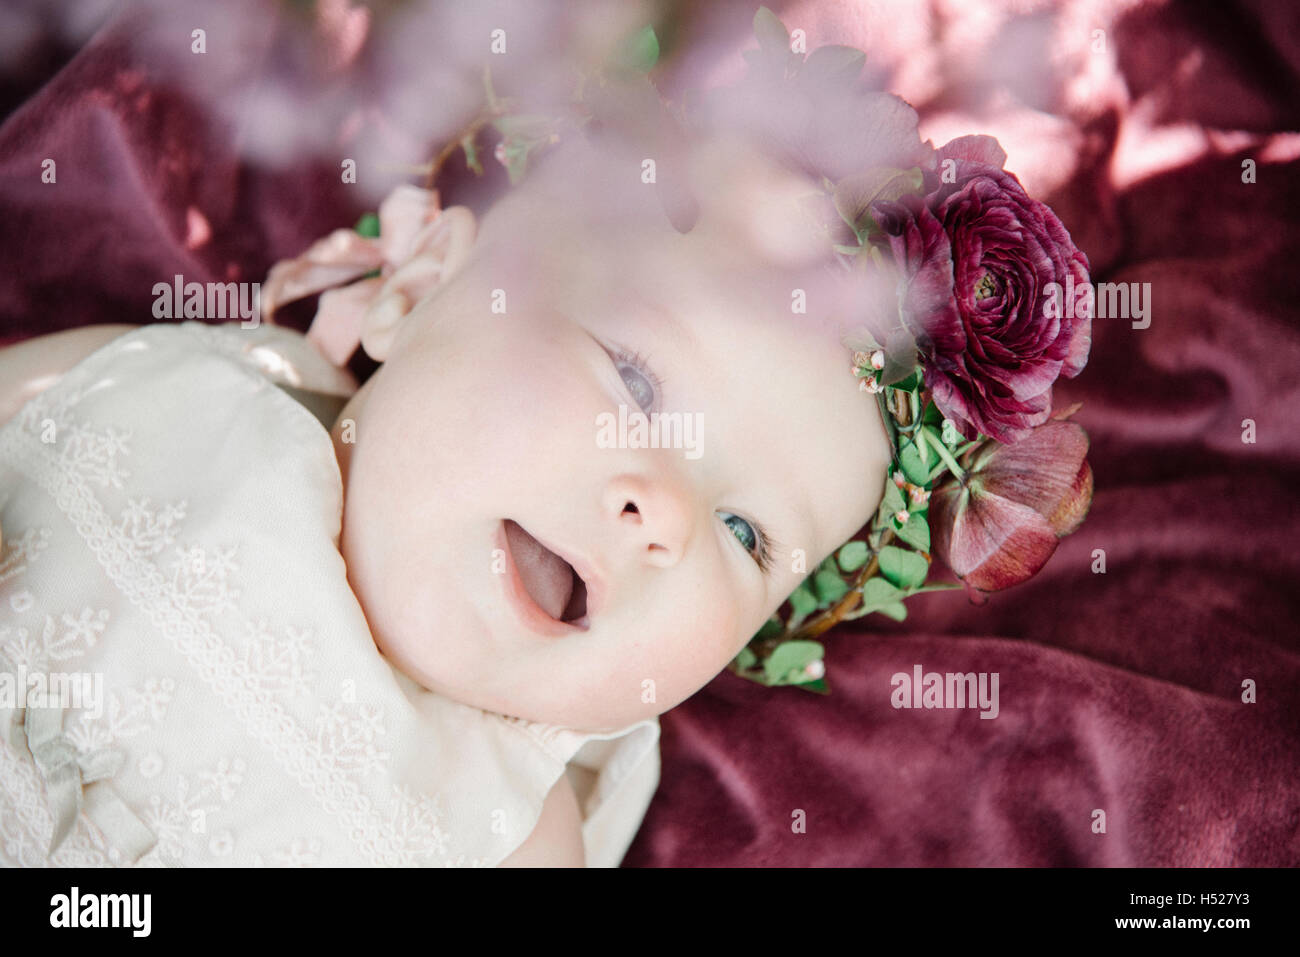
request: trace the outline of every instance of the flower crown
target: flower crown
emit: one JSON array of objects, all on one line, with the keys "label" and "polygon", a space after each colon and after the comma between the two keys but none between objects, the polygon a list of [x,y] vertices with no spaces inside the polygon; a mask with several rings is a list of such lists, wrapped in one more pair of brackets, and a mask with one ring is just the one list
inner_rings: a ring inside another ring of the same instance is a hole
[{"label": "flower crown", "polygon": [[[1062,308],[1062,290],[1089,288],[1089,263],[1050,208],[1028,196],[1016,177],[1003,169],[1006,154],[991,136],[963,136],[938,148],[918,138],[916,112],[898,96],[857,86],[866,54],[846,46],[824,46],[805,55],[773,12],[761,6],[753,21],[759,48],[743,52],[750,69],[742,82],[721,92],[713,108],[736,96],[730,116],[742,115],[792,165],[820,178],[822,225],[837,265],[881,278],[897,293],[897,311],[846,336],[846,370],[879,405],[893,451],[881,503],[869,526],[817,565],[728,667],[756,683],[827,693],[823,647],[816,639],[835,624],[876,613],[902,621],[907,597],[963,585],[929,582],[933,559],[947,566],[974,597],[1025,581],[1041,570],[1061,539],[1081,524],[1093,497],[1086,433],[1067,419],[1079,406],[1053,414],[1050,390],[1059,376],[1075,377],[1087,362],[1092,310]],[[314,245],[302,258],[275,266],[268,280],[270,312],[276,305],[360,276],[363,281],[323,298],[313,331],[347,311],[334,308],[346,300],[354,318],[422,246],[439,242],[461,251],[472,239],[455,208],[440,211],[432,185],[450,158],[462,151],[467,169],[483,175],[478,136],[490,125],[500,136],[493,153],[513,185],[521,181],[531,157],[572,129],[636,114],[643,121],[646,102],[667,109],[646,75],[658,58],[658,39],[648,26],[626,40],[598,75],[580,77],[569,115],[554,117],[519,111],[514,101],[497,96],[485,68],[486,107],[428,164],[425,190],[400,186],[375,215]],[[340,346],[317,342],[343,362],[356,342],[345,333]]]},{"label": "flower crown", "polygon": [[[1016,176],[1002,169],[1007,155],[991,136],[963,136],[937,149],[916,135],[917,114],[897,96],[849,90],[815,121],[787,137],[787,151],[806,169],[819,174],[835,216],[827,233],[842,264],[882,276],[897,292],[897,308],[884,323],[846,340],[860,388],[878,400],[893,452],[881,503],[872,523],[813,570],[730,666],[732,672],[768,685],[793,685],[825,694],[824,648],[815,639],[837,623],[877,613],[902,621],[905,598],[957,584],[927,584],[936,557],[976,596],[1025,581],[1041,570],[1061,538],[1077,529],[1093,497],[1086,432],[1067,420],[1079,406],[1053,414],[1050,389],[1059,376],[1075,377],[1086,364],[1091,338],[1091,310],[1063,310],[1062,290],[1089,287],[1088,261],[1050,208],[1028,196]],[[800,56],[780,19],[762,7],[753,19],[760,50],[747,52],[750,90],[766,102],[799,101],[800,89],[860,71],[866,55],[849,47],[828,46]],[[855,142],[847,120],[866,136]],[[768,124],[779,142],[783,131]]]}]

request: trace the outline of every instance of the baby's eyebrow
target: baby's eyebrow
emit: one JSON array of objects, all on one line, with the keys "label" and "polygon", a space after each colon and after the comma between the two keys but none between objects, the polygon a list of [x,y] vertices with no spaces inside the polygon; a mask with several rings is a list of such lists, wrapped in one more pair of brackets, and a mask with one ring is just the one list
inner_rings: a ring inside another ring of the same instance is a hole
[{"label": "baby's eyebrow", "polygon": [[663,326],[676,341],[677,347],[687,354],[700,350],[700,344],[698,339],[687,323],[680,320],[668,306],[653,298],[647,298],[643,301],[657,317],[662,320]]},{"label": "baby's eyebrow", "polygon": [[[789,540],[793,542],[803,542],[802,546],[807,554],[815,554],[817,549],[817,530],[807,498],[800,498],[792,505],[787,506],[784,518],[791,523],[787,526],[789,531],[799,530],[799,537]],[[772,541],[774,551],[778,550],[787,555],[792,555],[794,546]]]}]

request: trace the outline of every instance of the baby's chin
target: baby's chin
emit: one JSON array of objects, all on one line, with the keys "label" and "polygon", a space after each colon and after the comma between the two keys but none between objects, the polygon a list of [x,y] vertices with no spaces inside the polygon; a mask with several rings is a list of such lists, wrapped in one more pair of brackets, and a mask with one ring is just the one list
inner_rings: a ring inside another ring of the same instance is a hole
[{"label": "baby's chin", "polygon": [[538,668],[514,671],[509,677],[509,687],[496,688],[470,687],[462,683],[448,684],[443,694],[461,702],[484,710],[539,723],[597,732],[615,731],[644,720],[656,717],[668,708],[652,702],[641,702],[640,695],[623,692],[611,694],[608,686],[603,688],[588,680],[557,680],[553,668]]},{"label": "baby's chin", "polygon": [[475,636],[473,640],[445,643],[436,658],[409,653],[412,647],[429,648],[402,641],[387,642],[380,636],[374,637],[377,649],[395,669],[425,690],[473,708],[540,723],[596,732],[615,731],[657,715],[668,708],[640,702],[639,698],[623,692],[613,701],[586,679],[557,680],[556,665],[520,666],[518,654],[488,644],[481,630],[461,629],[444,619],[442,626],[449,635]]},{"label": "baby's chin", "polygon": [[444,696],[475,708],[533,722],[599,733],[617,731],[643,720],[657,717],[664,709],[648,706],[638,709],[629,709],[623,704],[603,707],[600,701],[593,699],[590,688],[557,686],[546,676],[539,675],[524,679],[533,682],[535,687],[546,689],[543,697],[533,694],[521,696],[516,694],[486,694],[479,689],[448,685],[444,690],[433,689]]}]

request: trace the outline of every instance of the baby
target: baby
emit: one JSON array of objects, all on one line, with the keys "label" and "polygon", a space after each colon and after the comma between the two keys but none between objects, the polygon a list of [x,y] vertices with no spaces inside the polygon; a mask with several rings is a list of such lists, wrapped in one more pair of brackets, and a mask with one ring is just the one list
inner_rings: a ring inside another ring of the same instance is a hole
[{"label": "baby", "polygon": [[[0,526],[0,671],[62,666],[103,674],[107,713],[0,701],[0,861],[7,863],[416,863],[616,866],[632,839],[658,780],[657,718],[718,676],[815,566],[868,522],[880,504],[891,448],[878,406],[849,372],[848,321],[863,314],[861,285],[828,269],[825,237],[803,227],[798,198],[814,187],[736,141],[716,141],[691,156],[695,224],[680,233],[660,208],[661,193],[638,181],[639,157],[563,147],[487,213],[468,256],[440,247],[417,250],[384,278],[353,332],[380,368],[359,388],[284,327],[176,325],[97,327],[31,341],[0,353]],[[609,425],[673,415],[692,422],[694,443],[609,440]]]},{"label": "baby", "polygon": [[[662,215],[619,209],[596,223],[590,200],[565,215],[560,195],[538,202],[546,182],[495,209],[470,261],[439,294],[408,306],[372,308],[361,336],[366,352],[385,364],[348,402],[332,432],[347,491],[341,548],[380,650],[428,688],[493,711],[589,729],[614,729],[674,707],[718,674],[801,580],[788,558],[795,547],[819,561],[866,523],[879,501],[889,450],[877,408],[857,390],[837,328],[791,312],[791,292],[801,286],[823,310],[829,305],[812,272],[797,279],[752,244],[764,215],[792,232],[797,213],[772,198],[772,181],[730,187],[740,212],[708,207],[692,231],[678,235]],[[597,421],[622,406],[647,414],[686,412],[701,422],[703,454],[696,460],[683,449],[602,448]],[[559,625],[540,621],[513,599],[511,564],[523,578]],[[567,569],[556,582],[545,550],[558,555],[579,574],[586,601],[569,613]],[[746,164],[719,151],[711,157],[718,180]],[[592,191],[598,171],[566,170]],[[507,570],[493,573],[490,558],[498,549],[507,556]],[[355,446],[341,441],[342,422],[355,422]],[[495,289],[505,294],[505,314],[490,312]],[[806,255],[825,257],[825,245],[811,236]],[[654,682],[653,701],[642,700],[646,680]]]}]

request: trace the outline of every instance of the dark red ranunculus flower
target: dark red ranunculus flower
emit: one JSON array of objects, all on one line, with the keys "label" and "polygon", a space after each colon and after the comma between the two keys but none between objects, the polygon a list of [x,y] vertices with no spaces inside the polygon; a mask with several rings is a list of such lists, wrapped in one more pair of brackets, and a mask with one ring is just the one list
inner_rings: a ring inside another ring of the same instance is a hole
[{"label": "dark red ranunculus flower", "polygon": [[871,212],[886,236],[905,282],[900,301],[904,322],[916,338],[925,369],[925,383],[940,411],[969,439],[980,433],[1002,442],[1013,442],[1047,420],[1051,409],[1051,388],[1058,376],[1075,377],[1086,363],[1091,342],[1091,316],[1067,318],[1051,291],[1089,283],[1088,261],[1049,207],[1029,197],[1015,176],[1002,170],[1005,154],[992,137],[968,136],[953,140],[935,152],[933,168],[925,171],[926,193],[872,204]]}]

